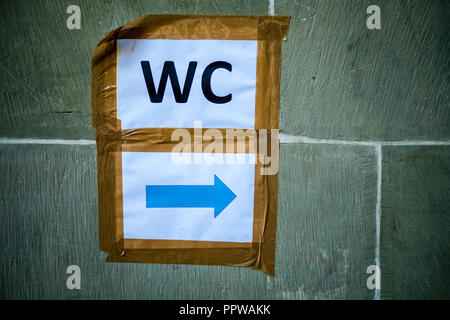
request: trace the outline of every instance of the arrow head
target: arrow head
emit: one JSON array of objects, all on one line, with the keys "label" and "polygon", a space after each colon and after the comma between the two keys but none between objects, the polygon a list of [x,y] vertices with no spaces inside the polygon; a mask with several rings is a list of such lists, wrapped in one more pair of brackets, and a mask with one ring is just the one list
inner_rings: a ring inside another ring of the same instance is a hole
[{"label": "arrow head", "polygon": [[215,205],[214,210],[214,218],[216,218],[237,196],[218,178],[215,174],[214,176],[214,200]]}]

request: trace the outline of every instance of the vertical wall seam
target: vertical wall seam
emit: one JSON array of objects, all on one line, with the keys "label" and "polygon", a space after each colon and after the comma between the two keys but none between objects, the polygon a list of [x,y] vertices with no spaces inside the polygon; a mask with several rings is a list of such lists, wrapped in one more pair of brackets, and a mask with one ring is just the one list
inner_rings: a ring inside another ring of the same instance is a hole
[{"label": "vertical wall seam", "polygon": [[274,2],[276,0],[269,0],[268,3],[268,14],[272,16],[275,15]]},{"label": "vertical wall seam", "polygon": [[381,292],[381,277],[380,254],[380,249],[381,227],[381,216],[382,212],[381,208],[382,176],[382,144],[378,144],[375,146],[377,158],[377,187],[376,210],[376,234],[375,257],[375,265],[377,266],[376,275],[376,284],[379,284],[379,288],[375,288],[374,296],[374,300],[380,300]]}]

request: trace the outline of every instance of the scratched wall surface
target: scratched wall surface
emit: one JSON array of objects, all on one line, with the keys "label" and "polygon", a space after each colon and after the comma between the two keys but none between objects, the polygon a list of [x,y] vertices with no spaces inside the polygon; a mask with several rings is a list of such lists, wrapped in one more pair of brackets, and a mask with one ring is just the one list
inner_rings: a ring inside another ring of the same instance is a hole
[{"label": "scratched wall surface", "polygon": [[450,204],[450,146],[443,147],[429,146],[409,146],[397,148],[389,147],[385,149],[383,167],[384,175],[382,234],[381,241],[384,282],[382,296],[386,298],[405,299],[415,298],[424,299],[450,299],[450,280],[447,274],[450,269],[450,216],[449,212]]},{"label": "scratched wall surface", "polygon": [[[285,46],[285,57],[283,67],[284,82],[282,87],[281,126],[285,132],[319,138],[331,138],[359,140],[441,139],[450,137],[450,118],[449,113],[450,93],[450,3],[446,1],[394,1],[388,0],[366,1],[336,1],[333,5],[328,1],[287,1],[275,1],[277,14],[288,14],[294,17],[290,30],[289,39]],[[367,19],[366,8],[372,4],[377,4],[382,11],[381,30],[373,32],[364,27]]]},{"label": "scratched wall surface", "polygon": [[[0,298],[11,299],[348,299],[450,298],[447,273],[449,269],[450,191],[449,146],[444,144],[450,140],[450,5],[447,1],[276,0],[264,0],[102,1],[0,1],[2,36],[0,43],[0,182],[0,257]],[[94,139],[95,130],[91,127],[90,98],[90,59],[96,44],[107,31],[145,14],[175,14],[180,13],[265,15],[270,13],[272,3],[275,15],[292,15],[288,41],[283,43],[280,126],[286,136],[280,155],[276,277],[238,267],[105,263],[105,254],[98,249],[97,186],[96,152],[94,144],[60,145],[59,140]],[[367,289],[367,267],[376,263],[378,254],[381,268],[381,292]],[[71,3],[81,6],[81,30],[68,30],[66,9]],[[80,266],[82,274],[81,290],[68,290],[66,268],[73,264]],[[368,30],[366,8],[373,3],[381,7],[381,30]],[[387,146],[386,141],[433,144],[429,146]],[[34,138],[47,138],[46,143],[36,144]]]}]

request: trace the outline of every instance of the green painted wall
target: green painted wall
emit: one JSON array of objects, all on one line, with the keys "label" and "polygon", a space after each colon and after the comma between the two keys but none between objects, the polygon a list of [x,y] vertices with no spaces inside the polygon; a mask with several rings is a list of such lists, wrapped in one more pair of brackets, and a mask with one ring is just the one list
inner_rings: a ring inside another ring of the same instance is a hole
[{"label": "green painted wall", "polygon": [[[381,298],[450,298],[450,281],[446,273],[450,269],[450,145],[443,145],[450,140],[450,8],[448,1],[352,0],[329,1],[323,0],[273,0],[276,15],[292,15],[288,41],[283,43],[280,126],[284,133],[295,138],[281,145],[277,237],[276,276],[272,277],[250,269],[233,267],[142,264],[106,264],[98,246],[96,145],[28,144],[27,140],[11,141],[7,138],[94,139],[95,132],[91,126],[90,101],[90,59],[96,44],[107,31],[145,14],[181,13],[265,15],[269,13],[270,1],[196,0],[172,1],[97,1],[0,1],[2,36],[0,43],[0,238],[0,299],[131,298],[136,299],[373,299],[376,293],[366,287],[367,267],[373,264],[378,251],[381,265]],[[404,140],[442,141],[440,146],[382,146],[382,167],[374,142]],[[381,6],[382,30],[368,30],[366,8],[372,4]],[[71,3],[81,6],[81,30],[68,30],[66,9]],[[81,290],[68,290],[66,268],[73,264],[80,266],[82,274]],[[379,247],[377,240],[377,195],[382,196],[378,213],[380,238]],[[348,140],[346,145],[318,139]],[[350,141],[372,141],[367,146]],[[306,141],[298,135],[316,139]]]}]

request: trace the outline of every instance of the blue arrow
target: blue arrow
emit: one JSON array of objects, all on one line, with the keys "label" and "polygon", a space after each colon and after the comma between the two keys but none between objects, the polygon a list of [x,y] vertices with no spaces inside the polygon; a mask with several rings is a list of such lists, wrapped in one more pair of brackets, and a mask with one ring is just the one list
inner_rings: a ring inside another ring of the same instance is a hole
[{"label": "blue arrow", "polygon": [[146,208],[214,208],[214,218],[216,218],[237,196],[214,174],[214,185],[146,185]]}]

